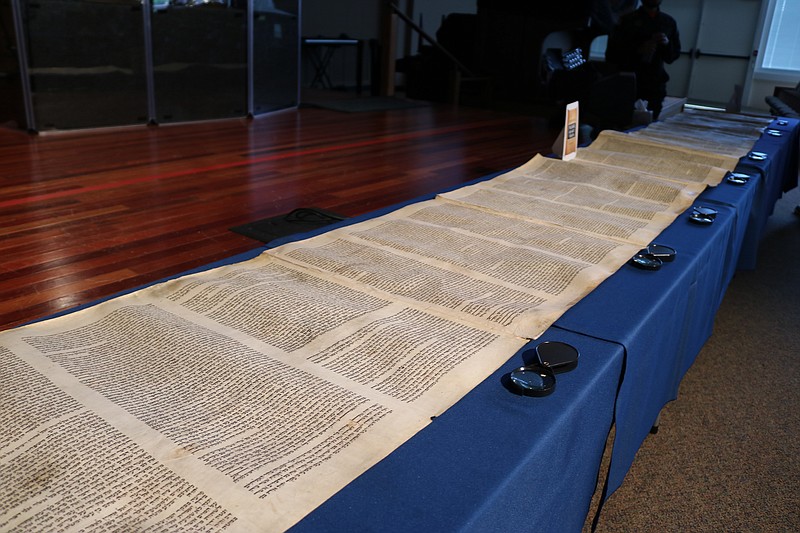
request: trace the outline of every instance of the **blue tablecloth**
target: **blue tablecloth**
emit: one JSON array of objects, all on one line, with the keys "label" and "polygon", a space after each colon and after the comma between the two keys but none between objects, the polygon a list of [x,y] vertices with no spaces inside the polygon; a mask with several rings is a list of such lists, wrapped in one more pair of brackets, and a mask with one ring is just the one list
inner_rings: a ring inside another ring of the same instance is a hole
[{"label": "blue tablecloth", "polygon": [[763,152],[769,155],[765,161],[755,161],[747,157],[742,158],[736,170],[748,174],[758,174],[761,178],[750,214],[747,233],[743,241],[741,253],[737,267],[744,270],[751,270],[755,268],[759,243],[767,220],[772,213],[776,201],[781,198],[782,194],[798,185],[798,144],[800,140],[800,119],[780,118],[785,125],[780,124],[778,119],[772,121],[770,128],[780,131],[782,136],[776,137],[764,134],[753,146],[753,151]]},{"label": "blue tablecloth", "polygon": [[[559,339],[585,345],[590,339],[601,343],[583,357],[577,373],[558,376],[567,385],[559,388],[552,398],[519,398],[500,386],[499,378],[520,362],[518,355],[442,417],[299,523],[295,531],[375,530],[506,531],[521,526],[530,531],[579,531],[584,522],[591,489],[600,469],[598,443],[608,436],[607,405],[614,402],[615,437],[607,480],[606,497],[619,487],[664,404],[677,397],[680,381],[712,332],[715,315],[735,270],[754,262],[764,225],[782,191],[797,185],[797,151],[798,121],[793,121],[786,137],[763,137],[753,148],[770,154],[766,162],[753,162],[744,158],[737,169],[754,176],[745,186],[724,182],[703,192],[694,204],[712,206],[719,212],[713,225],[696,225],[682,215],[656,241],[678,249],[678,257],[655,272],[624,266],[558,320],[540,340]],[[594,382],[583,375],[594,357],[617,359],[621,348],[624,358],[619,382],[607,383],[618,369],[616,363],[596,369],[602,372]],[[526,431],[537,420],[547,421],[548,431]],[[524,407],[527,403],[536,414],[530,419]],[[288,238],[270,244],[277,245],[296,238]]]},{"label": "blue tablecloth", "polygon": [[715,222],[708,226],[700,226],[688,221],[688,215],[683,215],[662,233],[657,242],[675,248],[678,253],[674,261],[667,263],[658,271],[641,270],[627,265],[605,281],[558,320],[556,326],[618,343],[624,346],[626,355],[625,370],[617,400],[616,415],[616,433],[608,480],[609,494],[618,488],[633,461],[637,450],[655,422],[662,407],[676,396],[680,380],[711,333],[714,316],[724,291],[725,262],[735,245],[737,212],[733,207],[717,205],[719,213]]},{"label": "blue tablecloth", "polygon": [[[750,263],[754,263],[763,226],[760,220],[764,208],[755,206],[760,206],[763,199],[763,183],[766,177],[760,173],[739,165],[735,171],[751,175],[749,181],[743,185],[734,185],[724,182],[716,187],[707,189],[701,194],[696,203],[717,209],[721,205],[734,208],[737,216],[733,222],[735,226],[735,237],[731,242],[731,248],[727,253],[727,260],[724,266],[723,287],[727,286],[737,269],[751,268]],[[749,266],[742,266],[743,261]],[[741,260],[746,255],[746,260]]]},{"label": "blue tablecloth", "polygon": [[[680,381],[712,331],[714,316],[736,267],[753,265],[764,224],[781,193],[797,185],[797,145],[800,121],[790,120],[784,137],[763,137],[753,148],[770,154],[766,162],[742,161],[738,170],[755,175],[745,186],[724,183],[703,193],[695,203],[719,209],[717,220],[710,226],[693,225],[684,214],[661,234],[656,242],[677,248],[678,256],[657,271],[642,271],[626,265],[564,315],[536,341],[509,357],[508,362],[422,431],[316,509],[292,529],[297,532],[344,531],[581,531],[598,476],[602,454],[612,423],[617,425],[607,483],[607,497],[619,486],[663,405],[676,397]],[[505,376],[523,362],[523,351],[544,340],[561,340],[577,346],[582,355],[577,369],[557,376],[556,392],[545,398],[522,397],[506,387]],[[393,206],[313,232],[292,236],[192,271],[198,271],[251,258],[270,247],[378,216],[402,206]],[[428,195],[405,204],[433,197]]]},{"label": "blue tablecloth", "polygon": [[315,510],[290,531],[296,532],[421,531],[512,531],[519,528],[525,531],[579,531],[589,508],[607,435],[611,427],[615,397],[623,360],[622,346],[553,327],[540,340],[562,340],[578,348],[581,354],[577,369],[557,375],[557,387],[549,396],[538,398],[521,396],[505,387],[504,379],[510,371],[524,363],[520,350],[502,367],[421,432]]}]

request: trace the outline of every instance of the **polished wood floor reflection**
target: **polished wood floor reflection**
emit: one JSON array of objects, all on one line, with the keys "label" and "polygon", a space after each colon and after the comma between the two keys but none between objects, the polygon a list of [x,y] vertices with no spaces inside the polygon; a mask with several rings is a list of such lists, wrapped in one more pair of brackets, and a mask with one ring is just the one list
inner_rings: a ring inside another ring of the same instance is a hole
[{"label": "polished wood floor reflection", "polygon": [[297,207],[314,206],[353,216],[522,164],[538,152],[548,152],[555,136],[544,119],[512,113],[434,105],[427,107],[381,112],[345,113],[312,108],[290,110],[254,119],[124,129],[50,133],[38,136],[11,129],[0,129],[0,329],[6,329],[258,247],[260,243],[229,231],[229,227],[288,212]]}]

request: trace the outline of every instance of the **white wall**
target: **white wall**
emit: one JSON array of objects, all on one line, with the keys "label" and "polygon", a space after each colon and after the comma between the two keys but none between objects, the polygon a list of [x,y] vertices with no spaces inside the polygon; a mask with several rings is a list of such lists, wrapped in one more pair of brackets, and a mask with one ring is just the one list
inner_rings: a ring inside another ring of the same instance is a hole
[{"label": "white wall", "polygon": [[[300,33],[302,37],[338,37],[344,33],[351,38],[368,40],[378,38],[380,33],[380,0],[302,0],[301,21]],[[343,47],[334,51],[327,73],[334,86],[354,86],[355,80],[356,47]],[[307,86],[313,78],[314,71],[307,57],[303,57],[301,63],[301,85]],[[363,75],[365,83],[369,84],[369,49],[365,46]]]},{"label": "white wall", "polygon": [[380,2],[376,0],[302,0],[302,8],[301,35],[309,37],[320,35],[332,37],[345,33],[354,38],[377,38],[379,34],[380,8]]},{"label": "white wall", "polygon": [[[380,39],[381,18],[381,3],[385,0],[302,0],[301,35],[305,37],[325,36],[333,38],[345,33],[352,38],[365,39]],[[415,0],[413,21],[418,24],[420,13],[423,18],[423,29],[434,38],[443,16],[452,13],[475,13],[477,9],[477,0]],[[354,84],[355,66],[355,50],[342,48],[334,52],[328,72],[334,86],[342,85],[350,87]],[[398,26],[397,56],[401,58],[404,54],[405,24],[401,21]],[[303,85],[307,85],[315,74],[310,64],[304,59],[301,72]],[[367,84],[370,78],[369,52],[367,47],[364,58],[364,79]],[[415,34],[411,37],[411,54],[416,53],[417,38]],[[400,9],[405,9],[407,5],[404,0],[397,0],[397,4]]]},{"label": "white wall", "polygon": [[[319,35],[334,37],[344,33],[351,37],[368,40],[380,38],[380,11],[382,0],[302,0],[302,20],[301,35],[313,37]],[[452,13],[473,13],[477,11],[477,0],[414,0],[414,19],[417,23],[422,14],[424,31],[434,37],[443,16]],[[743,106],[752,109],[766,111],[767,107],[763,97],[772,94],[775,85],[794,86],[798,80],[759,79],[754,72],[756,61],[751,61],[743,97]],[[328,72],[335,85],[352,86],[354,82],[355,66],[355,50],[340,49],[335,53]],[[696,25],[703,2],[696,0],[665,0],[662,5],[665,12],[675,10],[677,15],[691,25]],[[746,0],[760,5],[761,17],[756,24],[757,30],[754,38],[753,51],[759,48],[764,12],[769,0]],[[401,21],[398,28],[397,54],[400,58],[404,53],[405,26]],[[674,82],[670,88],[672,94],[688,84],[677,71]],[[313,73],[307,60],[303,60],[302,77],[306,85]],[[682,43],[685,51],[694,45],[689,36],[696,28],[685,28],[680,32],[687,37],[687,42]],[[719,88],[719,100],[724,103],[731,94],[731,86]],[[369,83],[369,53],[365,52],[364,79]],[[411,34],[411,54],[416,52],[417,36]],[[400,9],[406,9],[406,0],[397,0]],[[743,0],[728,3],[734,10],[738,3],[742,7]],[[732,12],[725,15],[730,20],[736,20],[737,14]]]},{"label": "white wall", "polygon": [[[414,4],[414,19],[415,23],[419,24],[421,15],[423,28],[427,34],[434,37],[441,24],[443,18],[447,15],[453,13],[477,13],[477,0],[416,0]],[[417,39],[413,36],[412,41],[412,53],[416,52]]]}]

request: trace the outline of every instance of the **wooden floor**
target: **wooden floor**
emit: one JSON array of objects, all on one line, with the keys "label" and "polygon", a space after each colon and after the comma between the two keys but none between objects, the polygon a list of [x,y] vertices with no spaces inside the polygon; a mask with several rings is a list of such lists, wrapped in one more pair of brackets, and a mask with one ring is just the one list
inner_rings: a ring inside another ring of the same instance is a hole
[{"label": "wooden floor", "polygon": [[252,119],[125,129],[51,133],[36,136],[16,130],[0,128],[0,331],[258,247],[258,242],[229,231],[230,227],[288,212],[297,207],[322,207],[351,217],[521,164],[537,153],[549,151],[556,134],[549,130],[546,119],[503,112],[437,105],[382,112],[345,113],[313,108],[294,109]]}]

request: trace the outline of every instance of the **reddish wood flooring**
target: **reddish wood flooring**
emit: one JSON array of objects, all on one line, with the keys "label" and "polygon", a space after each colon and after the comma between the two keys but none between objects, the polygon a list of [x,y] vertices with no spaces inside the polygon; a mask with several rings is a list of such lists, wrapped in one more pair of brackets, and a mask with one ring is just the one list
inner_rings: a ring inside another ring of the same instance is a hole
[{"label": "reddish wood flooring", "polygon": [[67,132],[36,136],[0,127],[0,330],[6,329],[260,246],[258,242],[229,231],[232,226],[280,214],[302,206],[323,207],[350,217],[524,163],[537,152],[548,152],[555,135],[541,118],[450,106],[435,106],[390,112],[344,113],[306,107],[252,119],[103,131]]}]

